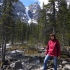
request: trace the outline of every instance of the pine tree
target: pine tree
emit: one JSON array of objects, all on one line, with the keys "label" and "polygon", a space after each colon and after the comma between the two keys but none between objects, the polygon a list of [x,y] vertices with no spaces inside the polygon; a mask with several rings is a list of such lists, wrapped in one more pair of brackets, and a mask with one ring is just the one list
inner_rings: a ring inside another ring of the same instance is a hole
[{"label": "pine tree", "polygon": [[3,40],[2,45],[2,60],[4,64],[5,60],[5,54],[6,50],[5,52],[6,48],[6,42],[9,41],[9,40],[11,33],[13,21],[13,11],[12,0],[4,0],[3,3],[2,17],[1,19],[2,29],[2,42]]},{"label": "pine tree", "polygon": [[[61,36],[58,38],[63,40],[60,40],[63,47],[67,44],[68,41],[66,40],[70,37],[68,37],[69,33],[68,34],[69,29],[68,31],[69,25],[70,24],[66,22],[70,21],[68,19],[70,18],[68,17],[69,13],[67,7],[66,1],[65,0],[61,0],[60,3],[59,11],[57,15],[57,25],[58,29],[57,29],[58,31],[58,35]],[[61,35],[59,35],[59,34],[60,34]]]},{"label": "pine tree", "polygon": [[43,9],[40,10],[40,16],[38,20],[38,24],[39,32],[39,41],[43,41],[43,35],[44,37],[43,32],[46,27],[46,23],[47,25],[46,20],[46,10],[44,6],[44,2],[43,4]]},{"label": "pine tree", "polygon": [[27,36],[28,31],[27,33],[28,29],[27,31],[28,24],[23,22],[21,24],[22,29],[21,30],[21,41],[23,45],[24,43],[22,42],[26,40],[28,35]]},{"label": "pine tree", "polygon": [[[42,41],[44,40],[45,43],[46,44],[49,38],[48,37],[51,32],[55,32],[54,27],[55,26],[55,23],[54,23],[55,22],[55,15],[51,14],[51,12],[53,12],[53,9],[51,9],[52,8],[52,3],[51,2],[49,4],[45,5],[43,4],[43,9],[40,11],[41,13],[40,17],[38,21],[39,21],[39,26],[40,28],[39,28],[41,33],[39,35],[41,35],[41,36],[39,36]],[[50,12],[48,13],[48,12]],[[44,39],[42,40],[42,39]],[[55,13],[54,14],[55,14]],[[54,19],[53,18],[54,18]],[[54,21],[53,21],[54,20]]]}]

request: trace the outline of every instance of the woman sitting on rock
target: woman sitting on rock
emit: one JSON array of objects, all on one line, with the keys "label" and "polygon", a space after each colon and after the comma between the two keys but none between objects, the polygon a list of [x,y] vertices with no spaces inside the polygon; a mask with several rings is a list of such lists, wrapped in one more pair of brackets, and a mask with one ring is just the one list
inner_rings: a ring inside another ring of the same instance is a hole
[{"label": "woman sitting on rock", "polygon": [[48,42],[45,53],[46,55],[44,61],[44,70],[47,70],[47,64],[49,59],[52,58],[53,58],[54,66],[54,70],[57,70],[57,59],[60,55],[60,44],[58,40],[56,38],[55,34],[51,33],[53,34],[50,34],[50,40]]}]

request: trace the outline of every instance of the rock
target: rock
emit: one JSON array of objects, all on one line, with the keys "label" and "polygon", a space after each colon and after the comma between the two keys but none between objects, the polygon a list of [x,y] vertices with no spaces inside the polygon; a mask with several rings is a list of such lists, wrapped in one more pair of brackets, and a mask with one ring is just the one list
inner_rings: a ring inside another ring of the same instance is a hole
[{"label": "rock", "polygon": [[43,66],[37,69],[34,70],[43,70]]},{"label": "rock", "polygon": [[66,64],[64,68],[66,70],[70,70],[70,65],[68,64]]},{"label": "rock", "polygon": [[62,61],[62,64],[66,64],[68,62],[66,61]]},{"label": "rock", "polygon": [[23,69],[22,62],[18,61],[15,63],[15,65],[14,69],[16,70],[17,69]]},{"label": "rock", "polygon": [[62,69],[62,65],[58,65],[57,67],[61,69]]}]

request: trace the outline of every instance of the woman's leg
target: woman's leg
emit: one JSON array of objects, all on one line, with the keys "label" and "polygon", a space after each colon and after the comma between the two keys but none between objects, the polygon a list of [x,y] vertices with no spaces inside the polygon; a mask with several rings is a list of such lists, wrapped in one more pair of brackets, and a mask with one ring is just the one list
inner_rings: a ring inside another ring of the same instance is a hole
[{"label": "woman's leg", "polygon": [[57,70],[57,57],[55,57],[57,56],[53,57],[54,65],[54,70]]},{"label": "woman's leg", "polygon": [[45,59],[44,60],[44,70],[47,70],[47,66],[48,60],[52,57],[50,55],[46,55]]}]

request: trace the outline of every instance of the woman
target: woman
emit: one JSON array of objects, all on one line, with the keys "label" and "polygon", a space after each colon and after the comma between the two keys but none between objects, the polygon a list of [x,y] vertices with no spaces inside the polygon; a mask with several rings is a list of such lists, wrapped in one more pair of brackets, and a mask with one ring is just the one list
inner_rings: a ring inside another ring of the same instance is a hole
[{"label": "woman", "polygon": [[55,34],[51,33],[53,34],[50,34],[50,39],[47,45],[46,50],[45,52],[46,56],[44,60],[44,70],[47,70],[47,66],[48,60],[52,57],[53,58],[54,66],[54,70],[57,70],[57,59],[60,55],[60,44],[58,40],[56,39]]}]

